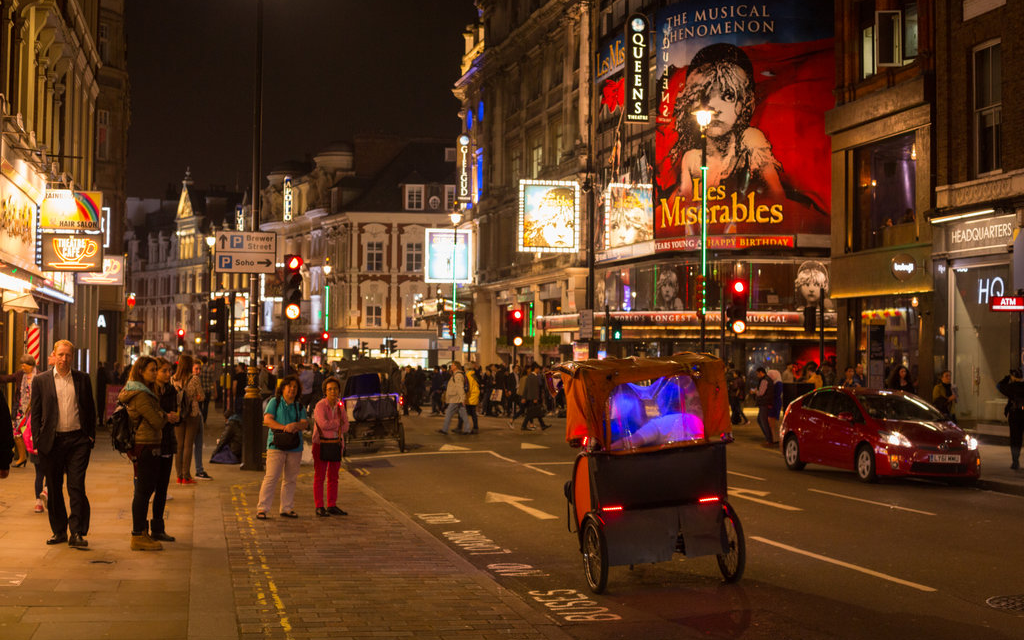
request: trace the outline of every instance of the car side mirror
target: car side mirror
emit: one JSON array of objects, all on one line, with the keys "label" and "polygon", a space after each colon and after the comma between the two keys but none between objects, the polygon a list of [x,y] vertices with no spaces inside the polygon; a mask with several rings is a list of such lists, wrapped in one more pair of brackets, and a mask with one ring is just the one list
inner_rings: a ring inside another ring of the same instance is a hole
[{"label": "car side mirror", "polygon": [[837,418],[842,421],[851,422],[855,421],[855,417],[853,413],[848,411],[843,411],[838,414]]}]

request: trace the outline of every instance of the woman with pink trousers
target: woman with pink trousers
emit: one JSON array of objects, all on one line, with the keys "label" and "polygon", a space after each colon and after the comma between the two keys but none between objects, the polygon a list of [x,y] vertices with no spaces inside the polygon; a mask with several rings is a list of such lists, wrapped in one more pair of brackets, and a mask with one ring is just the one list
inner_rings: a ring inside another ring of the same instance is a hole
[{"label": "woman with pink trousers", "polygon": [[[320,458],[320,439],[333,440],[341,438],[350,430],[346,407],[340,397],[340,381],[335,378],[327,378],[323,384],[324,398],[319,401],[314,410],[315,425],[312,440],[312,455],[314,462],[314,496],[317,515],[323,517],[331,515],[348,515],[337,506],[338,480],[340,461],[325,461]],[[325,506],[324,487],[325,479],[327,484],[326,509]],[[344,440],[342,440],[342,450],[344,447]]]}]

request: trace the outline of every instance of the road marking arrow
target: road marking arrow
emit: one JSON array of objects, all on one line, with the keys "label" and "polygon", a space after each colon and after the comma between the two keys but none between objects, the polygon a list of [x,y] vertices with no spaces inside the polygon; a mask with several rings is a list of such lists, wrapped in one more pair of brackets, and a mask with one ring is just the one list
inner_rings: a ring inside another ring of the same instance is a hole
[{"label": "road marking arrow", "polygon": [[445,444],[440,447],[438,451],[466,451],[471,450],[467,447],[462,446]]},{"label": "road marking arrow", "polygon": [[803,509],[800,508],[761,499],[768,495],[770,492],[733,487],[728,489],[729,495],[776,508],[789,511],[800,511]]},{"label": "road marking arrow", "polygon": [[529,443],[521,443],[521,449],[545,449],[550,448],[544,445],[540,445]]},{"label": "road marking arrow", "polygon": [[558,517],[520,503],[524,501],[532,501],[532,499],[491,492],[487,492],[485,498],[485,503],[493,503],[497,502],[506,503],[536,518],[544,520],[557,519]]}]

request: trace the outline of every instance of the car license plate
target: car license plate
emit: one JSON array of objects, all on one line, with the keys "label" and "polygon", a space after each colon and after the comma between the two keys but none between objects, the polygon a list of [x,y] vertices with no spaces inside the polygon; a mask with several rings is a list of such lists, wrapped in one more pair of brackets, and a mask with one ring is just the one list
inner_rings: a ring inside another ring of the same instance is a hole
[{"label": "car license plate", "polygon": [[929,461],[935,463],[951,463],[958,464],[961,460],[960,455],[956,454],[931,454],[929,457]]}]

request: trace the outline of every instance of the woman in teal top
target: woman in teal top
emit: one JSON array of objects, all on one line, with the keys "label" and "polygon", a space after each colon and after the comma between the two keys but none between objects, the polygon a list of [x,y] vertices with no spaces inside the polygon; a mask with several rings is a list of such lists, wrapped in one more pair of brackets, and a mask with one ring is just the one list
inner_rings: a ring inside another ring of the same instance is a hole
[{"label": "woman in teal top", "polygon": [[[262,423],[270,430],[268,434],[265,476],[260,491],[257,512],[257,519],[265,519],[273,500],[273,493],[280,482],[280,512],[283,517],[297,518],[298,514],[294,510],[294,497],[303,449],[302,432],[308,429],[309,425],[306,410],[298,403],[300,383],[297,377],[291,375],[284,378],[278,388],[276,396],[267,404]],[[281,440],[287,437],[297,439],[293,447],[282,448]]]}]

